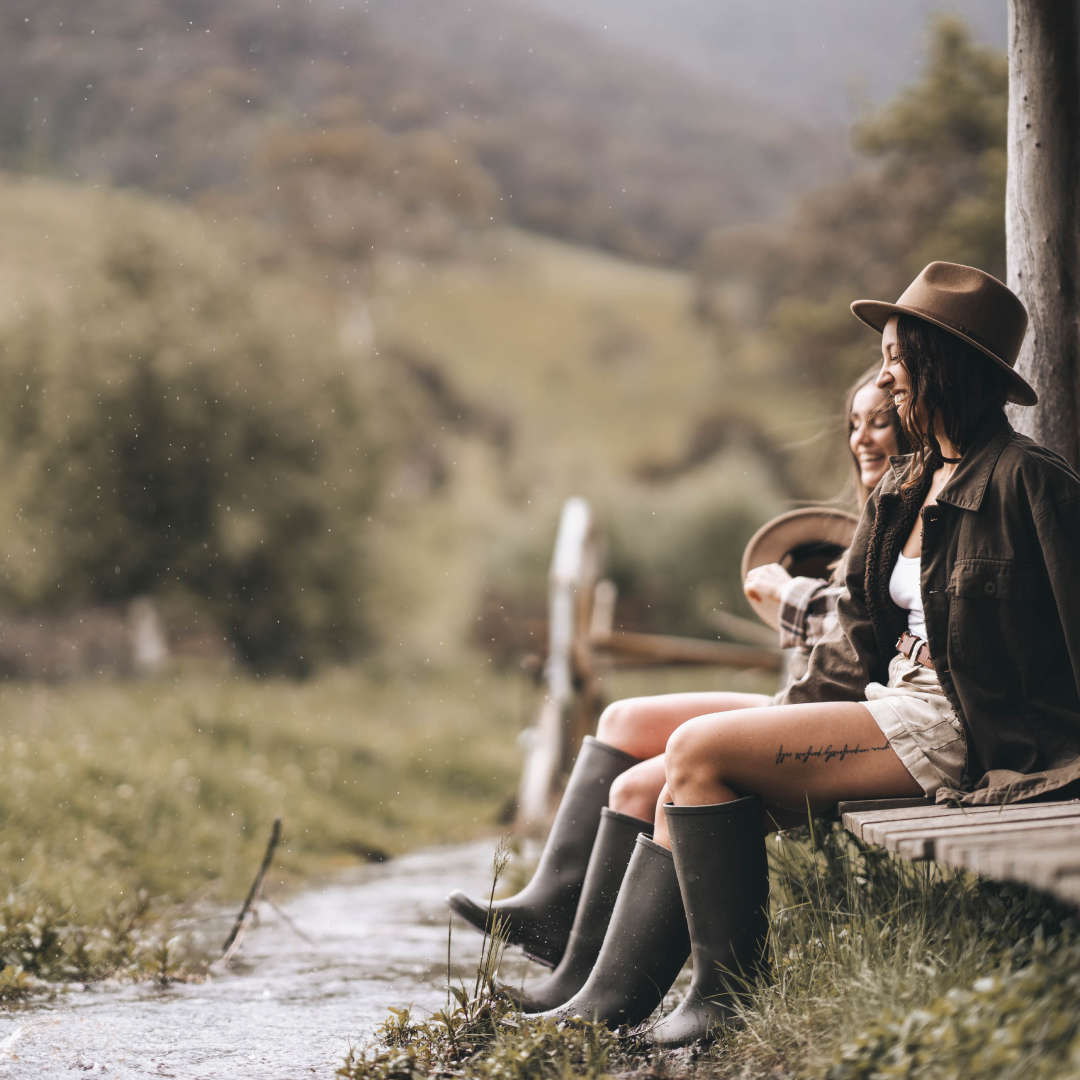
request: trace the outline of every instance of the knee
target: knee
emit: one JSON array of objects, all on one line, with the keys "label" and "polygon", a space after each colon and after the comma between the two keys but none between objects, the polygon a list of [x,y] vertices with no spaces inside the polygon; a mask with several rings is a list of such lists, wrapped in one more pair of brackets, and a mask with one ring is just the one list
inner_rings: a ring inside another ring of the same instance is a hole
[{"label": "knee", "polygon": [[657,795],[657,787],[646,774],[632,767],[615,779],[611,787],[609,797],[609,807],[613,810],[638,818],[649,819],[653,816]]},{"label": "knee", "polygon": [[720,764],[716,738],[708,736],[705,724],[690,720],[675,730],[669,738],[665,750],[665,771],[668,788],[675,795],[703,780],[716,778]]},{"label": "knee", "polygon": [[619,749],[630,750],[636,742],[637,712],[635,699],[627,699],[614,702],[605,708],[598,723],[596,737],[602,742]]}]

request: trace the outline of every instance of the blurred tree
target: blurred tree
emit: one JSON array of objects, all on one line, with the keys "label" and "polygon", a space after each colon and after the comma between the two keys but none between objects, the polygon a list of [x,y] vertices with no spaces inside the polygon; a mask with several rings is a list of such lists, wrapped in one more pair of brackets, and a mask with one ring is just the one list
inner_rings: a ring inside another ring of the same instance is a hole
[{"label": "blurred tree", "polygon": [[339,351],[333,328],[296,290],[275,300],[274,286],[215,248],[193,246],[190,237],[168,237],[145,220],[113,221],[99,273],[80,283],[70,309],[29,312],[0,338],[0,449],[6,493],[19,519],[10,537],[0,588],[8,604],[51,608],[144,595],[187,598],[224,628],[242,656],[257,667],[302,673],[320,658],[354,655],[366,639],[363,536],[375,486],[376,458],[359,391]]},{"label": "blurred tree", "polygon": [[[944,14],[931,23],[929,57],[923,76],[893,101],[855,126],[855,147],[875,163],[849,180],[809,197],[788,227],[719,233],[708,241],[700,272],[699,310],[728,328],[734,318],[765,332],[775,367],[803,383],[837,391],[872,359],[865,333],[847,310],[851,300],[863,296],[895,298],[927,262],[937,259],[974,264],[1003,279],[1005,275],[1004,206],[1006,165],[1005,146],[1008,76],[1006,57],[974,43],[961,20]],[[723,298],[738,283],[739,311],[726,310]]]}]

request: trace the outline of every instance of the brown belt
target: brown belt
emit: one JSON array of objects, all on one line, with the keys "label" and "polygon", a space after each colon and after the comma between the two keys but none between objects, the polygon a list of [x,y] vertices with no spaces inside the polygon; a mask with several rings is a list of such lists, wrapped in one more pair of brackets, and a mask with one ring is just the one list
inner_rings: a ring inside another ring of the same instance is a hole
[{"label": "brown belt", "polygon": [[899,652],[923,666],[934,671],[934,665],[931,659],[928,643],[924,640],[912,634],[906,630],[897,641],[896,646]]}]

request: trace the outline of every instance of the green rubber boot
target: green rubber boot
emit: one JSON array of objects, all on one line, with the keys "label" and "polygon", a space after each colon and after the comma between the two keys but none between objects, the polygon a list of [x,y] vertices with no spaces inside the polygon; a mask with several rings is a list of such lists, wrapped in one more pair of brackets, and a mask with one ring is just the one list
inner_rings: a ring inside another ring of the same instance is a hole
[{"label": "green rubber boot", "polygon": [[587,735],[576,761],[532,880],[522,891],[512,897],[488,903],[474,900],[459,890],[446,897],[450,908],[478,930],[490,932],[489,916],[502,915],[508,927],[508,943],[521,946],[528,956],[550,967],[557,965],[565,951],[600,822],[600,810],[606,806],[613,780],[640,760]]},{"label": "green rubber boot", "polygon": [[761,801],[755,795],[719,805],[665,806],[673,855],[688,923],[693,959],[693,981],[683,1002],[648,1032],[653,1045],[672,1049],[708,1039],[711,1033],[732,1021],[734,1004],[767,962],[769,880]]}]

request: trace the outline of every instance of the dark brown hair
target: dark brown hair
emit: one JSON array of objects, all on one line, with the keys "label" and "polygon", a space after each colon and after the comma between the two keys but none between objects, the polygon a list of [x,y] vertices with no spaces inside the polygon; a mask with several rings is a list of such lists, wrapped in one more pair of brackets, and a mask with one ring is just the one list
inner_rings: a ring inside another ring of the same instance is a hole
[{"label": "dark brown hair", "polygon": [[928,467],[936,468],[943,455],[934,430],[938,420],[949,440],[962,454],[979,424],[993,412],[1003,410],[1009,389],[1008,375],[982,352],[957,336],[915,316],[900,314],[897,323],[897,352],[910,381],[909,403],[900,422],[914,453],[912,469],[903,486],[909,488],[918,482]]},{"label": "dark brown hair", "polygon": [[[857,456],[850,451],[851,418],[856,395],[867,386],[875,384],[881,365],[875,364],[864,372],[852,385],[847,392],[844,411],[847,433],[849,437],[849,451],[852,461],[854,485],[859,511],[864,506],[871,492],[863,485]],[[904,455],[911,452],[907,437],[902,427],[895,407],[890,396],[885,394],[884,403],[874,411],[873,417],[884,415],[888,418],[896,438],[898,455]]]}]

